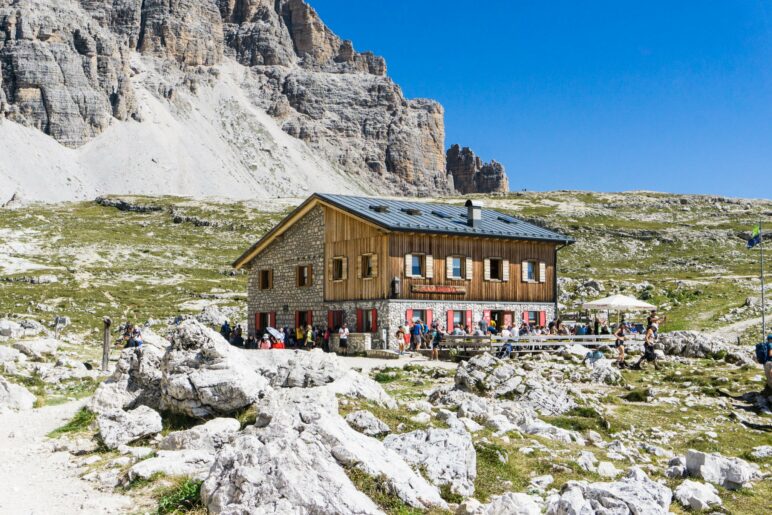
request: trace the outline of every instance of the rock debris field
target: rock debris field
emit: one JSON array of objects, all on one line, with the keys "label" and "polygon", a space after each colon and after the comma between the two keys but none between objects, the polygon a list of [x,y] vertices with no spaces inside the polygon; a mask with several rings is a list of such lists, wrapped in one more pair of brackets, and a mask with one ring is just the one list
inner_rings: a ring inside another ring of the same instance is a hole
[{"label": "rock debris field", "polygon": [[[191,318],[160,333],[146,331],[144,348],[123,350],[109,375],[78,367],[54,341],[25,333],[0,344],[0,430],[3,490],[1,513],[44,513],[55,505],[57,513],[285,513],[628,514],[650,514],[706,510],[717,513],[763,513],[768,504],[772,458],[770,399],[762,394],[761,370],[739,349],[727,348],[718,360],[714,348],[696,336],[677,332],[660,342],[661,370],[618,371],[609,359],[582,365],[584,349],[574,345],[552,355],[538,354],[505,361],[484,353],[458,364],[424,362],[418,359],[383,360],[360,371],[363,358],[343,358],[320,351],[247,351],[235,348],[201,322]],[[55,398],[56,386],[86,380],[98,383],[94,394],[75,401],[72,391]]]}]

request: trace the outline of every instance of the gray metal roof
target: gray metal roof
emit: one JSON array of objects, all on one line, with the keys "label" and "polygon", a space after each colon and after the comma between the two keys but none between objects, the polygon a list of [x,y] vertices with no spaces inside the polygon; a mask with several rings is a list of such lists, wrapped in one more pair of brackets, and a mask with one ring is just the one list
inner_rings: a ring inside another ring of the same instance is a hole
[{"label": "gray metal roof", "polygon": [[467,224],[467,207],[450,205],[331,194],[315,194],[322,200],[392,231],[411,231],[441,234],[447,234],[570,243],[575,242],[572,238],[543,228],[503,213],[488,209],[481,209],[482,219],[478,227],[472,227]]}]

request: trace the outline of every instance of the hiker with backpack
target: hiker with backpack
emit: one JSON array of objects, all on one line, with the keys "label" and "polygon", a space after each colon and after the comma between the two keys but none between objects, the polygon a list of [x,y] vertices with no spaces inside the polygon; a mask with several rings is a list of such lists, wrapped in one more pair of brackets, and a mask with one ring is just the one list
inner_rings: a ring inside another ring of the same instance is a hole
[{"label": "hiker with backpack", "polygon": [[766,390],[772,390],[772,334],[769,334],[766,341],[756,345],[756,358],[759,363],[763,365],[766,379]]}]

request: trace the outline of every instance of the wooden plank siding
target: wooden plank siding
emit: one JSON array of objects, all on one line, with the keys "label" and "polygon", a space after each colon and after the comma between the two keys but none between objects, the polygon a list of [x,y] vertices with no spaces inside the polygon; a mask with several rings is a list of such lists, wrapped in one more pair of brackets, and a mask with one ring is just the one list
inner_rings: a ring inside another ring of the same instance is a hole
[{"label": "wooden plank siding", "polygon": [[[392,233],[328,205],[324,205],[325,245],[324,295],[325,301],[371,300],[389,298],[392,278],[400,277],[402,281],[400,298],[422,300],[531,302],[554,302],[555,243],[458,236],[448,236],[413,233]],[[405,254],[429,254],[433,256],[434,272],[432,279],[405,277]],[[445,259],[449,256],[471,257],[473,261],[473,280],[447,279]],[[499,258],[510,260],[509,281],[484,281],[484,262],[485,258]],[[532,260],[546,264],[546,276],[543,282],[526,283],[522,281],[522,262],[526,260]],[[374,254],[378,256],[378,277],[371,279],[357,278],[357,264],[363,254]],[[412,293],[412,285],[462,286],[467,289],[465,294]],[[331,261],[333,257],[347,257],[347,280],[331,281]]]},{"label": "wooden plank siding", "polygon": [[[391,276],[388,270],[388,237],[387,232],[371,224],[359,220],[341,211],[329,206],[325,206],[325,301],[385,299],[389,296]],[[378,256],[377,276],[372,279],[361,279],[357,277],[357,264],[363,254],[374,254]],[[347,257],[348,272],[346,281],[332,281],[330,266],[332,257]]]},{"label": "wooden plank siding", "polygon": [[[389,248],[391,276],[402,276],[402,293],[401,298],[427,300],[437,299],[448,300],[530,302],[554,302],[555,244],[546,242],[518,241],[502,239],[443,236],[420,234],[395,234],[390,235]],[[404,273],[406,254],[432,254],[434,264],[433,279],[417,278],[405,278]],[[473,258],[473,280],[461,280],[447,279],[445,258],[449,256],[463,256]],[[484,281],[484,262],[485,258],[502,258],[510,261],[509,282]],[[522,281],[522,261],[533,260],[546,263],[546,277],[544,282],[526,283]],[[412,285],[437,285],[462,286],[467,289],[464,295],[443,295],[412,292]]]}]

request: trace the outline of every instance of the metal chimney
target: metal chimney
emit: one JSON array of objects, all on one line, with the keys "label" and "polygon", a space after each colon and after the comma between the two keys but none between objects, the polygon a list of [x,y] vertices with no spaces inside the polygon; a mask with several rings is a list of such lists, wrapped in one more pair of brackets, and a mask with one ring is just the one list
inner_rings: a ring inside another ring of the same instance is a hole
[{"label": "metal chimney", "polygon": [[471,227],[476,228],[480,227],[482,220],[482,209],[483,205],[482,202],[469,199],[466,201],[465,205],[467,208],[467,224]]}]

